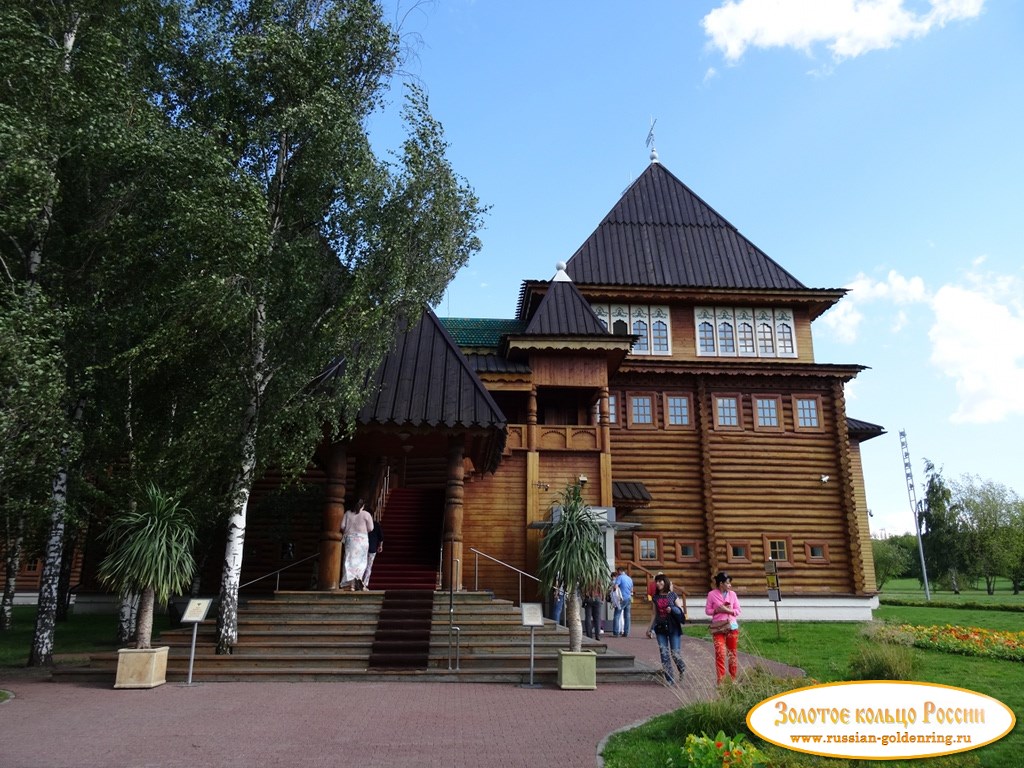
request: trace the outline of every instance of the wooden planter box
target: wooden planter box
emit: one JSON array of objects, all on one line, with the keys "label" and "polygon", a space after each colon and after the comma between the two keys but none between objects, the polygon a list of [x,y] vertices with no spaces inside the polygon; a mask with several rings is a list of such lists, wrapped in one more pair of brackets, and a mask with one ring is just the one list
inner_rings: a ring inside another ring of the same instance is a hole
[{"label": "wooden planter box", "polygon": [[576,690],[591,690],[596,689],[596,653],[590,651],[572,652],[559,649],[558,676],[558,684],[561,689]]},{"label": "wooden planter box", "polygon": [[114,689],[128,689],[151,688],[164,684],[166,680],[166,671],[169,647],[165,646],[151,649],[119,649],[118,664]]}]

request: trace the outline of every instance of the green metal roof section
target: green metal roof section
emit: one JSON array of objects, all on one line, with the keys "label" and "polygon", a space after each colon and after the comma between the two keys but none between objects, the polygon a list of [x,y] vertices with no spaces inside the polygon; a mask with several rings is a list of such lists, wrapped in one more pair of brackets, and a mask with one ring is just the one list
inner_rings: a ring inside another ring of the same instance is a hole
[{"label": "green metal roof section", "polygon": [[526,323],[522,321],[513,319],[475,318],[460,318],[447,317],[438,318],[460,347],[498,347],[504,336],[511,334],[520,334],[526,329]]}]

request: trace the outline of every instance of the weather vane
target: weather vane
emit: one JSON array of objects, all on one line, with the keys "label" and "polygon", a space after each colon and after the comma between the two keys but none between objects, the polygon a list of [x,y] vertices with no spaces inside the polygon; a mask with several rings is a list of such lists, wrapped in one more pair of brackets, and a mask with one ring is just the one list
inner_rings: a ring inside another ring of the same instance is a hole
[{"label": "weather vane", "polygon": [[652,116],[649,131],[646,140],[645,145],[651,149],[650,158],[652,162],[657,161],[658,157],[656,148],[655,135],[655,127],[657,119]]}]

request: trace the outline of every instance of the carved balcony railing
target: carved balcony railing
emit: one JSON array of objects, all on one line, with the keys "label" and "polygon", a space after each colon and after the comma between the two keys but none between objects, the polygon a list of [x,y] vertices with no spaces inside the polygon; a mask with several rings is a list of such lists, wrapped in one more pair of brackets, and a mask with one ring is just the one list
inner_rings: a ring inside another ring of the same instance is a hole
[{"label": "carved balcony railing", "polygon": [[[600,427],[581,425],[536,425],[536,450],[551,451],[602,451]],[[506,452],[528,449],[528,425],[516,424],[508,424],[507,431]]]}]

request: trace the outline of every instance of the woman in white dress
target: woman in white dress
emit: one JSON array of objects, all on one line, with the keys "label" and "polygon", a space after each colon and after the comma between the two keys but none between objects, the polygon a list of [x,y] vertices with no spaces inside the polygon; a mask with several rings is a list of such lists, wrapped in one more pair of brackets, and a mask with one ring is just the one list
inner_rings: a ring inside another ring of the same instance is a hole
[{"label": "woman in white dress", "polygon": [[345,512],[342,521],[341,531],[344,537],[344,561],[342,579],[340,587],[352,590],[363,590],[361,578],[367,566],[368,552],[368,534],[374,527],[372,516],[366,509],[364,499],[359,499],[353,509]]}]

